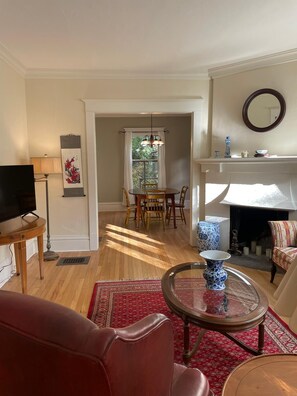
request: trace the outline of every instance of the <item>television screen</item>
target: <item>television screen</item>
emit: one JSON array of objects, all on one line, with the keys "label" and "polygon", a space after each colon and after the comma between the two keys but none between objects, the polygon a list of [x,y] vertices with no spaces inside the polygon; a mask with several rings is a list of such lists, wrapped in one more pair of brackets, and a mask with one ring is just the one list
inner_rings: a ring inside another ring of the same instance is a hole
[{"label": "television screen", "polygon": [[35,185],[34,178],[33,165],[6,165],[4,166],[0,166],[0,222],[1,222],[30,213],[36,209]]}]

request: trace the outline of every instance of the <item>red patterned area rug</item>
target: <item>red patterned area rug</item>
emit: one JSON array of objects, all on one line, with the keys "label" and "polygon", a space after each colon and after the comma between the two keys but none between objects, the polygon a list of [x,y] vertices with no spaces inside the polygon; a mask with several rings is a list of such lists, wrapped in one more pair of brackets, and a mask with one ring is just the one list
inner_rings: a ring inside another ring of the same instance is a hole
[{"label": "red patterned area rug", "polygon": [[[172,320],[175,336],[175,362],[182,363],[183,343],[183,321],[172,313],[167,306],[163,298],[160,280],[143,280],[139,281],[117,281],[96,282],[94,289],[88,313],[88,317],[100,327],[124,327],[133,323],[151,313],[157,312],[164,314]],[[220,395],[224,382],[231,371],[243,361],[253,356],[246,352],[226,337],[214,331],[207,331],[204,336],[196,354],[191,360],[189,366],[198,368],[208,377],[211,388],[216,396]],[[297,337],[279,317],[270,308],[266,314],[265,327],[265,353],[297,353]],[[257,327],[250,330],[236,334],[236,336],[257,349]],[[191,330],[191,344],[195,342],[199,327],[192,325]]]}]

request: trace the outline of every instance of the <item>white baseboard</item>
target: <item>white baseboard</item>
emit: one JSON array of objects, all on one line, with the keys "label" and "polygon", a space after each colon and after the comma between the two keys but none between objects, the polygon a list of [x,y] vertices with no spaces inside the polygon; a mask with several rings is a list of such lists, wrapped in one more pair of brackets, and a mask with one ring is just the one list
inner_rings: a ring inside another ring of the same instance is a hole
[{"label": "white baseboard", "polygon": [[[90,251],[90,239],[88,236],[70,235],[71,236],[67,235],[63,236],[51,236],[50,243],[51,241],[51,249],[57,252],[61,252],[82,251]],[[44,248],[46,251],[46,239],[44,239]]]},{"label": "white baseboard", "polygon": [[[90,251],[90,240],[88,236],[53,236],[50,241],[51,243],[51,250],[58,252],[85,251]],[[15,263],[14,250],[13,245],[11,249],[13,255],[11,256],[8,246],[3,247],[3,249],[7,249],[5,253],[6,257],[0,261],[0,288],[12,277],[16,270]],[[37,240],[35,238],[26,242],[26,257],[28,261],[34,254],[38,252]],[[43,243],[44,247],[44,251],[46,251],[46,245],[47,241],[44,237]]]},{"label": "white baseboard", "polygon": [[123,202],[100,202],[102,203],[98,203],[98,208],[99,212],[120,211],[125,211],[126,209],[126,207],[121,203]]}]

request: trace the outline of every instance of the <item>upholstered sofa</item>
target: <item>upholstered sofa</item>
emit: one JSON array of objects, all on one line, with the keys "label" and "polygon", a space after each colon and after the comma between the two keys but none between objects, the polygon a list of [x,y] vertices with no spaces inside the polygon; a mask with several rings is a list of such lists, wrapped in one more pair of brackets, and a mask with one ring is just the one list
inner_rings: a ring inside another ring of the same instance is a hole
[{"label": "upholstered sofa", "polygon": [[279,267],[286,271],[288,270],[292,262],[297,254],[297,221],[284,220],[280,221],[268,221],[271,230],[272,240],[273,245],[272,254],[272,259],[271,278],[270,282],[273,283],[277,267]]},{"label": "upholstered sofa", "polygon": [[161,314],[151,314],[133,325],[120,329],[105,328],[100,330],[94,323],[66,307],[31,296],[0,290],[0,396],[82,396],[86,395],[115,396],[206,396],[210,394],[208,380],[199,370],[193,369],[173,363],[173,332],[170,320]]}]

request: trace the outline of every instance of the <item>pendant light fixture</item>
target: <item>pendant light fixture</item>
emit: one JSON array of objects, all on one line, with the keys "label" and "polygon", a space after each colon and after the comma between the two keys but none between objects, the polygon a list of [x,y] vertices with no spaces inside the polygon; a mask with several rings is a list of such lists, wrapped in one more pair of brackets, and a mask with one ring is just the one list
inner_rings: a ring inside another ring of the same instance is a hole
[{"label": "pendant light fixture", "polygon": [[142,146],[151,146],[149,147],[160,146],[164,144],[164,143],[159,135],[155,135],[153,134],[152,117],[152,112],[151,114],[151,132],[150,136],[148,135],[146,135],[143,139],[141,143]]}]

